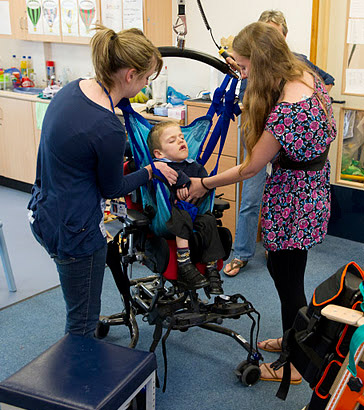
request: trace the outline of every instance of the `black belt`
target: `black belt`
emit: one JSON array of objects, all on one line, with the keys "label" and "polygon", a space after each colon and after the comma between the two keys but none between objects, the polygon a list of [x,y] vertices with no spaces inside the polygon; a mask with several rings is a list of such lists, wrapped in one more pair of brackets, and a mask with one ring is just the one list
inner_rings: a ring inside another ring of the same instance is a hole
[{"label": "black belt", "polygon": [[289,158],[285,152],[281,151],[279,155],[278,162],[281,168],[286,169],[296,170],[311,171],[318,171],[322,170],[326,162],[327,157],[329,152],[329,145],[324,152],[311,160],[305,161],[295,161]]}]

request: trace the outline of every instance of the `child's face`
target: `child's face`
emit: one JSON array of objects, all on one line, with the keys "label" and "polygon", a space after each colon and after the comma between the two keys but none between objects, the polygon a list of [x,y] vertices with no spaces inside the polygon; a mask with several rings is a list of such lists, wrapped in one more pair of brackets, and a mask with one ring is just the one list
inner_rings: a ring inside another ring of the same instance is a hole
[{"label": "child's face", "polygon": [[166,158],[172,161],[179,162],[185,160],[188,156],[188,147],[180,127],[178,125],[165,128],[162,132],[160,137],[160,141],[161,149],[154,149],[154,156],[157,158]]}]

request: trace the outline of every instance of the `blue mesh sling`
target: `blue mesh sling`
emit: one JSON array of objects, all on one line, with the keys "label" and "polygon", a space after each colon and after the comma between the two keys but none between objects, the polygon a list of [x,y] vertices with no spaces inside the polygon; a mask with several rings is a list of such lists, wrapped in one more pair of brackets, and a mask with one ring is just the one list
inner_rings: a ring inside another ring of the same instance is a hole
[{"label": "blue mesh sling", "polygon": [[[220,87],[216,88],[211,105],[206,115],[196,119],[189,125],[180,127],[183,133],[189,148],[189,158],[195,160],[200,164],[205,165],[220,140],[216,164],[210,175],[215,175],[218,169],[219,161],[225,142],[230,120],[235,120],[235,116],[241,112],[238,104],[235,100],[235,91],[238,80],[227,75]],[[151,164],[154,176],[153,181],[155,195],[150,194],[146,185],[141,187],[141,192],[143,207],[150,205],[158,211],[153,219],[151,228],[157,236],[167,234],[166,223],[170,217],[171,207],[168,189],[163,181],[164,177],[155,166],[147,145],[147,137],[152,126],[145,118],[133,110],[128,99],[124,99],[117,105],[123,112],[126,127],[133,155],[137,169]],[[214,190],[199,207],[199,214],[213,209],[214,195]],[[211,128],[214,115],[218,117],[216,125],[203,152],[202,151]]]}]

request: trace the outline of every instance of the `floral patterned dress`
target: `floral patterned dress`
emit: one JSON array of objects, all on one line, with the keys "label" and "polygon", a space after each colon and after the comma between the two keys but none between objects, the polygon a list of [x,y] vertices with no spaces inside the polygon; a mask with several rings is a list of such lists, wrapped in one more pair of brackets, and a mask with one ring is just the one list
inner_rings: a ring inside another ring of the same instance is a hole
[{"label": "floral patterned dress", "polygon": [[[307,250],[316,244],[321,242],[326,235],[328,222],[330,215],[330,164],[328,158],[323,168],[319,171],[290,170],[281,168],[277,161],[273,162],[271,175],[267,177],[265,190],[263,198],[261,222],[264,246],[268,250],[273,251],[298,249]],[[327,147],[336,137],[336,126],[330,106],[328,115],[331,117],[329,122],[317,95],[318,90],[329,103],[330,99],[320,80],[314,79],[314,91],[311,97],[295,103],[282,102],[276,105],[267,119],[265,130],[271,133],[278,140],[286,154],[291,159],[297,161],[305,161],[313,159],[325,151]]]}]

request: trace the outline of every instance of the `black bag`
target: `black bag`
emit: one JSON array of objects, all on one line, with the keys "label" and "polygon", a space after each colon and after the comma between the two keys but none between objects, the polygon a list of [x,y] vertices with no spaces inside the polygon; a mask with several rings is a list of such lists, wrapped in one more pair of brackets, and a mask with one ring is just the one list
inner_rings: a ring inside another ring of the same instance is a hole
[{"label": "black bag", "polygon": [[337,272],[322,283],[315,289],[312,300],[308,307],[304,307],[299,310],[292,328],[285,332],[283,339],[281,356],[274,364],[274,370],[284,365],[284,375],[277,396],[284,400],[288,392],[290,377],[290,363],[292,363],[314,390],[312,398],[307,410],[320,410],[325,408],[330,397],[329,391],[344,360],[349,351],[349,344],[356,327],[347,325],[330,320],[321,315],[321,310],[330,303],[345,307],[360,310],[360,303],[364,300],[358,285],[364,280],[364,272],[355,262],[351,262],[340,268]]}]

